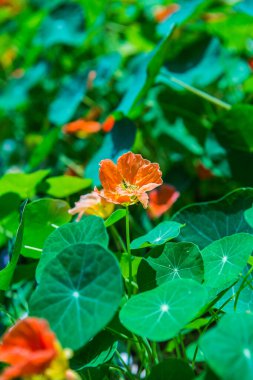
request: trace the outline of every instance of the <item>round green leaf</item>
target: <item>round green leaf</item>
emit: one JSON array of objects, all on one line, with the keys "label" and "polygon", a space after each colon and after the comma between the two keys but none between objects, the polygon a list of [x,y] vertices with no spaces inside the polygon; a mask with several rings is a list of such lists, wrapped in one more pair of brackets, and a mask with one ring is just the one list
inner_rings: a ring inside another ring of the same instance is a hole
[{"label": "round green leaf", "polygon": [[253,316],[246,314],[230,314],[223,317],[216,327],[207,332],[200,340],[200,347],[204,354],[206,360],[208,364],[212,369],[221,379],[228,380],[236,380],[240,379],[247,380],[252,380],[253,356]]},{"label": "round green leaf", "polygon": [[162,362],[155,366],[151,369],[151,372],[147,379],[148,380],[173,380],[177,379],[190,380],[195,378],[195,375],[193,371],[188,364],[188,363],[180,359],[172,358],[171,358]]},{"label": "round green leaf", "polygon": [[121,275],[118,263],[114,256],[101,245],[83,244],[74,244],[66,248],[53,259],[52,259],[43,272],[40,283],[31,298],[30,305],[30,314],[47,319],[64,347],[68,347],[73,349],[77,349],[81,347],[97,334],[112,318],[117,309],[121,299],[122,293],[122,282]]},{"label": "round green leaf", "polygon": [[105,248],[108,247],[108,243],[109,239],[104,223],[102,219],[96,216],[91,215],[89,216],[84,216],[80,222],[69,223],[62,226],[55,230],[50,234],[45,242],[43,250],[36,272],[36,277],[38,281],[44,269],[48,263],[50,261],[55,257],[65,248],[73,244],[80,243],[98,244],[104,246]]},{"label": "round green leaf", "polygon": [[197,246],[191,243],[183,243],[168,243],[166,244],[162,253],[158,258],[149,257],[147,261],[152,268],[156,271],[156,279],[158,286],[166,282],[179,278],[191,278],[202,283],[204,272],[203,260],[200,252]]},{"label": "round green leaf", "polygon": [[49,234],[61,225],[68,222],[72,217],[68,214],[69,204],[62,200],[50,199],[45,198],[43,199],[37,200],[27,205],[24,214],[24,230],[22,246],[21,253],[24,256],[34,258],[39,258],[41,254],[44,243]]},{"label": "round green leaf", "polygon": [[204,263],[205,273],[204,278],[206,286],[212,288],[220,288],[225,286],[236,280],[243,269],[246,266],[248,259],[252,252],[253,246],[253,236],[245,233],[241,233],[239,234],[231,235],[214,242],[208,246],[202,251],[202,255]]},{"label": "round green leaf", "polygon": [[251,207],[253,202],[253,189],[242,188],[234,191],[228,194],[224,197],[216,201],[194,204],[184,208],[174,215],[173,220],[180,223],[185,223],[185,227],[181,231],[178,240],[183,241],[190,241],[198,245],[202,249],[214,241],[233,234],[241,232],[246,232],[253,233],[253,229],[249,226],[244,217],[244,211]]},{"label": "round green leaf", "polygon": [[207,290],[197,282],[190,279],[182,279],[168,282],[152,290],[145,292],[133,297],[125,304],[120,313],[120,319],[123,325],[131,331],[139,335],[155,341],[164,341],[174,337],[183,327],[193,319],[204,304],[207,298]]},{"label": "round green leaf", "polygon": [[164,222],[163,222],[158,225],[153,229],[146,234],[132,241],[131,246],[132,249],[136,249],[143,248],[151,246],[160,245],[164,244],[165,242],[174,238],[178,236],[180,232],[181,224],[174,222],[166,221]]}]

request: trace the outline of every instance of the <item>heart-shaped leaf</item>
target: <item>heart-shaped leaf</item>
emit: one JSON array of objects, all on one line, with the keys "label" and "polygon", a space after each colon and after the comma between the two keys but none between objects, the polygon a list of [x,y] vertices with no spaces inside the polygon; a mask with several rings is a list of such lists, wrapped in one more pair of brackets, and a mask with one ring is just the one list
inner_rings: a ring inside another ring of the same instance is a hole
[{"label": "heart-shaped leaf", "polygon": [[245,233],[241,233],[239,234],[231,235],[214,242],[208,246],[202,251],[202,255],[204,263],[205,275],[204,273],[205,286],[212,288],[221,288],[229,284],[237,279],[240,273],[246,265],[249,257],[251,255],[253,248],[253,236]]},{"label": "heart-shaped leaf", "polygon": [[221,379],[228,380],[236,380],[240,379],[247,380],[252,380],[253,354],[253,316],[245,314],[228,314],[223,317],[216,327],[206,333],[200,340],[200,347],[204,354],[206,361],[211,368]]},{"label": "heart-shaped leaf", "polygon": [[125,304],[120,313],[120,320],[125,327],[134,333],[155,341],[164,341],[176,336],[181,329],[194,318],[205,303],[207,299],[207,290],[196,281],[189,279],[182,279],[168,282],[152,290],[140,294],[133,297]]},{"label": "heart-shaped leaf", "polygon": [[160,245],[164,244],[165,242],[174,238],[178,236],[180,232],[181,224],[174,222],[166,221],[164,222],[163,222],[158,225],[153,229],[146,234],[136,239],[131,242],[131,248],[134,249],[144,248],[146,247]]},{"label": "heart-shaped leaf", "polygon": [[251,207],[253,202],[253,189],[245,188],[233,191],[217,201],[206,202],[191,205],[184,208],[174,215],[173,220],[187,225],[182,229],[178,240],[183,241],[190,241],[198,245],[202,249],[214,241],[223,238],[221,237],[232,235],[241,232],[246,232],[253,233],[253,229],[249,226],[244,217],[244,211]]},{"label": "heart-shaped leaf", "polygon": [[203,260],[200,252],[197,246],[191,243],[168,243],[166,244],[162,253],[158,258],[149,257],[147,261],[152,268],[156,271],[156,279],[158,286],[166,282],[179,278],[190,278],[200,282],[202,282],[204,274],[204,269]]},{"label": "heart-shaped leaf", "polygon": [[50,261],[60,253],[63,249],[68,247],[73,244],[81,243],[92,244],[98,244],[103,246],[107,249],[109,239],[104,223],[102,219],[96,216],[91,215],[89,216],[84,216],[80,222],[68,223],[60,227],[55,230],[50,234],[45,242],[40,260],[37,268],[36,275],[38,282],[42,273],[44,269]]},{"label": "heart-shaped leaf", "polygon": [[91,244],[73,244],[65,249],[53,259],[50,262],[43,272],[40,283],[31,298],[30,305],[30,314],[47,319],[64,347],[68,347],[73,349],[77,349],[83,346],[101,330],[103,329],[112,318],[117,309],[121,299],[122,291],[122,282],[121,275],[118,263],[114,256],[102,246]]}]

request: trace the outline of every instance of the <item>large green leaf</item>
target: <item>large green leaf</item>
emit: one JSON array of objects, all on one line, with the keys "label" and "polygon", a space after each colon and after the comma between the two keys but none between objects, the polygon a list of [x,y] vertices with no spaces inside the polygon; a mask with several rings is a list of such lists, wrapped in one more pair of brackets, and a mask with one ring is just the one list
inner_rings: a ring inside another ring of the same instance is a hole
[{"label": "large green leaf", "polygon": [[51,260],[55,257],[65,248],[76,243],[97,244],[101,245],[107,248],[109,239],[104,223],[102,219],[96,216],[91,215],[89,216],[84,216],[80,222],[68,223],[54,230],[48,237],[45,242],[40,260],[37,268],[36,275],[38,282],[44,269]]},{"label": "large green leaf", "polygon": [[231,110],[227,111],[217,122],[214,129],[214,132],[219,140],[223,146],[236,149],[242,151],[249,152],[253,152],[253,105],[242,104],[233,106]]},{"label": "large green leaf", "polygon": [[180,229],[182,225],[178,223],[169,221],[166,221],[159,224],[153,229],[146,234],[136,239],[131,242],[131,248],[134,249],[144,248],[146,247],[160,245],[164,244],[167,241],[177,237],[180,233]]},{"label": "large green leaf", "polygon": [[80,370],[87,367],[97,367],[104,363],[109,361],[113,356],[117,348],[118,343],[115,337],[110,333],[106,331],[102,331],[83,348],[76,352],[73,358],[70,363],[72,368],[76,370]]},{"label": "large green leaf", "polygon": [[180,243],[168,243],[166,244],[162,253],[158,258],[149,257],[147,261],[151,267],[155,270],[156,274],[156,279],[158,286],[166,282],[179,278],[190,278],[200,282],[202,282],[204,274],[204,269],[203,260],[200,252],[197,246],[192,243],[186,243],[182,242]]},{"label": "large green leaf", "polygon": [[216,327],[206,333],[200,340],[200,347],[204,354],[206,360],[208,364],[219,377],[224,380],[236,380],[240,379],[247,380],[252,380],[253,356],[253,316],[245,314],[228,314],[230,315],[225,315]]},{"label": "large green leaf", "polygon": [[43,198],[35,201],[27,205],[24,216],[24,231],[21,252],[21,254],[27,257],[38,258],[41,256],[41,252],[45,241],[48,235],[61,225],[68,222],[72,217],[68,214],[69,205],[64,201],[60,200]]},{"label": "large green leaf", "polygon": [[63,176],[52,177],[46,180],[45,184],[49,186],[49,187],[46,191],[47,194],[54,197],[59,198],[64,198],[76,193],[90,186],[91,184],[91,180],[77,177],[63,175]]},{"label": "large green leaf", "polygon": [[173,358],[169,358],[164,361],[153,367],[152,367],[150,375],[147,378],[147,380],[176,380],[174,379],[190,380],[195,378],[195,374],[191,368],[187,363],[187,362],[180,359]]},{"label": "large green leaf", "polygon": [[249,257],[251,255],[253,248],[253,236],[246,233],[237,234],[225,237],[208,245],[202,252],[205,272],[204,276],[205,286],[212,288],[221,288],[237,280],[240,273],[246,265]]},{"label": "large green leaf", "polygon": [[13,238],[16,232],[19,225],[19,206],[21,201],[19,195],[15,193],[4,193],[0,198],[0,211],[1,209],[0,218],[0,246],[4,245],[8,239]]},{"label": "large green leaf", "polygon": [[244,217],[244,211],[251,207],[253,202],[253,189],[249,188],[243,188],[234,191],[228,194],[224,197],[216,201],[206,202],[191,205],[184,208],[174,215],[173,220],[187,225],[181,230],[178,240],[183,241],[190,241],[198,245],[201,249],[214,241],[233,234],[241,232],[246,232],[253,233],[253,229],[249,226]]},{"label": "large green leaf", "polygon": [[7,193],[15,193],[19,195],[23,199],[28,198],[32,198],[36,193],[36,188],[39,184],[50,172],[50,170],[40,170],[30,174],[20,173],[8,173],[3,176],[0,180],[0,195]]},{"label": "large green leaf", "polygon": [[15,270],[17,265],[21,248],[23,233],[24,225],[24,221],[23,217],[25,208],[26,207],[26,203],[25,203],[21,216],[21,221],[18,229],[15,243],[10,261],[5,268],[0,271],[0,290],[8,290]]},{"label": "large green leaf", "polygon": [[123,209],[119,209],[112,213],[106,221],[104,222],[106,227],[108,227],[114,224],[125,217],[126,213],[126,209],[124,207]]},{"label": "large green leaf", "polygon": [[122,291],[122,284],[121,275],[118,263],[114,256],[101,245],[83,244],[74,244],[66,248],[52,260],[43,272],[40,283],[32,296],[30,303],[30,314],[47,319],[63,346],[77,349],[81,347],[97,334],[112,318],[117,309],[121,299]]},{"label": "large green leaf", "polygon": [[181,329],[195,317],[198,312],[203,306],[207,299],[207,290],[197,282],[190,279],[181,279],[168,282],[152,290],[140,294],[133,297],[125,304],[120,313],[120,320],[125,327],[134,333],[155,341],[164,341],[176,336]]}]

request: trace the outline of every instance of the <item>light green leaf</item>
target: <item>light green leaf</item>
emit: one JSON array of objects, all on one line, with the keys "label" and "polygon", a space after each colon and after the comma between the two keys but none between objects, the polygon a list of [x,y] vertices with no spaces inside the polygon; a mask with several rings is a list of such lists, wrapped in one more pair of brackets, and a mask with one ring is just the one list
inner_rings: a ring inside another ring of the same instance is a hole
[{"label": "light green leaf", "polygon": [[190,278],[195,280],[199,282],[202,282],[204,274],[204,269],[203,260],[200,252],[197,246],[191,243],[167,243],[164,248],[162,253],[158,258],[149,257],[147,261],[151,267],[155,270],[156,274],[156,279],[158,286],[166,282],[176,279],[186,278]]},{"label": "light green leaf", "polygon": [[234,235],[228,236],[212,243],[202,251],[205,272],[204,276],[205,286],[212,288],[221,288],[227,285],[228,286],[232,282],[237,280],[241,271],[243,270],[247,263],[248,259],[252,252],[253,248],[253,236],[246,233],[240,233]]},{"label": "light green leaf", "polygon": [[120,220],[125,217],[126,213],[126,209],[118,209],[110,215],[108,219],[104,222],[106,227],[108,227],[114,224]]},{"label": "light green leaf", "polygon": [[45,242],[40,260],[37,268],[36,275],[38,282],[44,269],[51,260],[55,257],[65,248],[71,245],[79,243],[94,244],[98,244],[104,246],[106,249],[108,246],[109,238],[105,227],[102,219],[96,216],[91,215],[89,216],[84,216],[80,222],[68,223],[54,230],[48,237]]},{"label": "light green leaf", "polygon": [[68,222],[72,217],[68,214],[69,205],[64,201],[60,200],[43,198],[35,201],[27,205],[24,216],[24,231],[21,252],[23,256],[34,258],[40,258],[43,246],[45,241],[49,234],[61,225]]},{"label": "light green leaf", "polygon": [[50,186],[49,187],[46,191],[47,194],[57,198],[64,198],[76,193],[90,186],[92,181],[89,179],[85,179],[77,177],[69,176],[64,176],[66,175],[62,176],[52,177],[46,180],[46,185]]},{"label": "light green leaf", "polygon": [[15,193],[19,195],[23,199],[28,198],[32,198],[36,193],[36,188],[41,181],[50,173],[50,170],[40,170],[30,174],[20,173],[8,173],[3,176],[0,180],[0,195],[7,193]]},{"label": "light green leaf", "polygon": [[74,244],[66,248],[52,260],[43,272],[40,283],[31,298],[30,305],[30,314],[47,319],[51,327],[64,347],[68,347],[76,350],[84,345],[100,331],[104,328],[114,315],[120,302],[122,294],[122,282],[121,275],[118,263],[114,256],[101,245],[83,244]]},{"label": "light green leaf", "polygon": [[154,229],[150,231],[146,234],[136,239],[131,242],[131,248],[134,249],[144,248],[146,247],[160,245],[164,244],[165,242],[174,238],[178,236],[180,232],[180,227],[181,229],[182,225],[178,223],[169,221],[165,221],[157,225]]},{"label": "light green leaf", "polygon": [[164,361],[153,367],[152,367],[150,375],[147,378],[147,380],[176,380],[174,379],[190,380],[195,378],[195,374],[191,368],[186,362],[181,359],[171,358],[169,358]]},{"label": "light green leaf", "polygon": [[249,226],[244,217],[244,211],[251,207],[253,202],[253,189],[249,188],[244,188],[233,191],[224,197],[216,201],[206,202],[191,205],[184,208],[173,216],[173,220],[180,223],[185,223],[186,225],[181,231],[178,241],[190,241],[198,245],[202,249],[213,241],[221,239],[222,237],[232,235],[241,232],[253,233],[253,229]]},{"label": "light green leaf", "polygon": [[120,319],[123,325],[132,332],[155,341],[165,341],[177,335],[180,330],[196,316],[198,312],[204,305],[207,299],[207,290],[196,281],[189,279],[182,279],[168,282],[152,290],[140,294],[133,297],[125,304],[120,313]]},{"label": "light green leaf", "polygon": [[200,340],[200,347],[204,354],[206,361],[213,371],[223,380],[236,380],[240,379],[247,380],[252,380],[253,354],[253,316],[245,314],[228,314],[223,317],[216,327],[207,332]]}]

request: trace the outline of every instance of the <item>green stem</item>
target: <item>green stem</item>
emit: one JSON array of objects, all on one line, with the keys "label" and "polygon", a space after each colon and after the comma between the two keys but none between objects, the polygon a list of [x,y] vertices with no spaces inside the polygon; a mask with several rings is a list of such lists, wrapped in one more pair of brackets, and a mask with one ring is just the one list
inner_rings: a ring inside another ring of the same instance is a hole
[{"label": "green stem", "polygon": [[132,258],[130,244],[130,232],[129,213],[129,208],[130,207],[126,206],[126,246],[128,255],[129,271],[129,280],[128,289],[128,293],[129,299],[132,295]]},{"label": "green stem", "polygon": [[152,348],[153,356],[155,364],[158,364],[159,362],[159,360],[157,350],[157,346],[156,342],[152,342]]},{"label": "green stem", "polygon": [[120,245],[123,251],[123,252],[127,252],[127,250],[126,246],[123,241],[115,226],[113,225],[111,225],[110,228],[115,240],[115,243],[117,240]]},{"label": "green stem", "polygon": [[181,334],[179,334],[179,338],[178,336],[180,346],[181,346],[183,356],[184,358],[188,357],[186,355],[186,351],[183,338]]},{"label": "green stem", "polygon": [[231,110],[231,105],[225,102],[194,87],[172,76],[167,75],[163,73],[159,76],[160,81],[164,84],[168,84],[168,80],[171,82],[175,83],[192,93],[210,102],[227,110]]},{"label": "green stem", "polygon": [[126,372],[128,376],[131,380],[134,380],[134,378],[131,373],[130,369],[126,363],[125,363],[120,354],[117,350],[115,352],[119,360],[125,369]]},{"label": "green stem", "polygon": [[238,290],[237,291],[235,296],[234,309],[236,312],[236,309],[239,298],[241,291],[248,285],[245,285],[245,284],[248,278],[252,272],[253,270],[253,266],[252,266],[247,273],[244,278]]}]

